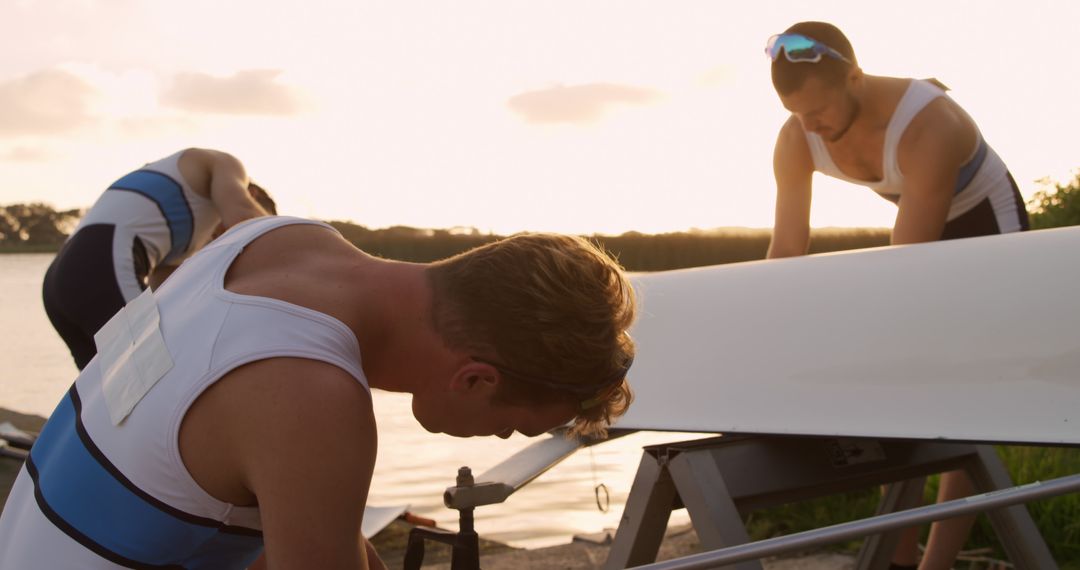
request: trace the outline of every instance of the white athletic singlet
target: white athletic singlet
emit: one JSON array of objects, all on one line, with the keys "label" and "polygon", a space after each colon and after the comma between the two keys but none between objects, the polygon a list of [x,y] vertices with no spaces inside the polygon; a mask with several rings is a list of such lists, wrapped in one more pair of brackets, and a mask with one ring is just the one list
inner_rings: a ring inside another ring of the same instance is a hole
[{"label": "white athletic singlet", "polygon": [[[904,178],[897,161],[897,148],[904,133],[912,120],[925,106],[938,97],[948,97],[943,89],[926,80],[912,80],[894,112],[886,129],[883,151],[883,179],[879,181],[860,180],[845,175],[833,161],[823,139],[815,133],[806,132],[806,137],[816,170],[826,175],[869,188],[890,201],[898,203],[903,194]],[[1021,230],[1021,225],[1013,183],[1002,160],[983,138],[976,125],[977,146],[973,156],[960,170],[947,220],[953,220],[977,206],[985,199],[989,200],[1001,233]]]},{"label": "white athletic singlet", "polygon": [[325,314],[279,300],[233,293],[224,288],[225,273],[244,246],[270,230],[290,224],[326,224],[294,218],[262,217],[239,224],[184,263],[154,295],[160,316],[160,330],[173,364],[118,426],[112,423],[103,394],[100,354],[88,364],[48,421],[20,473],[0,517],[0,569],[124,568],[245,568],[261,553],[262,541],[258,508],[234,506],[211,497],[194,481],[180,459],[178,436],[182,419],[196,398],[223,375],[246,363],[273,357],[298,357],[326,362],[346,371],[367,388],[356,337],[344,323]]},{"label": "white athletic singlet", "polygon": [[114,182],[99,198],[82,219],[75,231],[92,224],[110,224],[116,227],[113,243],[113,256],[117,280],[127,302],[139,295],[144,287],[136,283],[134,265],[132,258],[132,241],[138,237],[144,244],[149,262],[148,273],[160,264],[177,265],[211,240],[214,231],[221,221],[220,215],[213,201],[194,192],[183,178],[178,163],[185,149],[158,161],[152,162]]}]

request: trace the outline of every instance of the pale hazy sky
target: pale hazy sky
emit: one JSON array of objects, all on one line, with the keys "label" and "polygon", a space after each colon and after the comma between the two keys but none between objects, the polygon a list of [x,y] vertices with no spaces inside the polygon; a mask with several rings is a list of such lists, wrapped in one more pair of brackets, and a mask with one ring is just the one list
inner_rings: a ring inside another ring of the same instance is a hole
[{"label": "pale hazy sky", "polygon": [[[787,118],[771,87],[763,46],[767,37],[800,20],[830,20],[848,33],[866,73],[938,78],[950,86],[1030,197],[1042,176],[1064,181],[1080,163],[1080,78],[1076,37],[1080,1],[1030,1],[995,4],[982,1],[812,2],[473,0],[436,1],[268,0],[0,0],[0,204],[43,200],[61,208],[89,206],[110,182],[143,163],[188,146],[219,148],[236,154],[278,201],[281,213],[328,219],[349,219],[373,228],[399,224],[421,227],[473,226],[485,231],[547,230],[589,233],[771,225],[774,192],[770,160],[777,127]],[[890,226],[896,209],[865,189],[819,179],[815,180],[814,226]]]}]

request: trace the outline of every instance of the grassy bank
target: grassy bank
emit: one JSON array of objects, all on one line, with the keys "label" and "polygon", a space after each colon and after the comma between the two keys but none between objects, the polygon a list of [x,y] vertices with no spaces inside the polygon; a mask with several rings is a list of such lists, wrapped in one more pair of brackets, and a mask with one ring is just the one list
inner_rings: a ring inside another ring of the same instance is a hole
[{"label": "grassy bank", "polygon": [[[873,515],[881,494],[876,488],[772,508],[753,513],[747,518],[747,526],[752,538],[756,540],[823,527]],[[1028,503],[1027,508],[1062,570],[1080,570],[1080,494],[1074,494]],[[1015,446],[997,446],[997,451],[1008,469],[1015,484],[1025,484],[1080,473],[1080,449]],[[991,548],[993,558],[1003,560],[1007,558],[987,517],[980,514],[965,549]],[[931,477],[925,491],[925,502],[932,505],[936,497],[938,477]],[[860,541],[853,541],[836,547],[842,550],[853,552],[857,550]],[[924,545],[929,527],[923,527]]]},{"label": "grassy bank", "polygon": [[[1072,494],[1028,504],[1029,511],[1062,569],[1080,570],[1080,494]],[[997,448],[1013,479],[1018,485],[1080,473],[1080,449],[1008,446]],[[993,537],[993,530],[985,516],[980,518],[971,538],[974,543],[994,546],[997,552],[1003,552]]]},{"label": "grassy bank", "polygon": [[0,254],[44,253],[55,253],[59,251],[60,245],[56,244],[30,245],[4,245],[0,244]]}]

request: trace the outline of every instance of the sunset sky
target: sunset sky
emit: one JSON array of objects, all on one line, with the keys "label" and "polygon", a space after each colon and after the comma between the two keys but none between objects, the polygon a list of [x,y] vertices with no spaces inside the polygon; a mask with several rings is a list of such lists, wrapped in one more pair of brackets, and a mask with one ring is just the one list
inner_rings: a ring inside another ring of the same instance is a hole
[{"label": "sunset sky", "polygon": [[[282,2],[271,0],[1,0],[0,22],[0,203],[44,201],[61,208],[89,206],[109,183],[135,167],[188,146],[219,148],[237,156],[278,201],[280,213],[328,219],[347,219],[373,228],[400,225],[439,228],[470,225],[484,231],[546,230],[585,233],[654,232],[726,226],[770,227],[774,196],[770,157],[777,129],[787,116],[771,87],[763,47],[767,37],[800,20],[828,20],[846,31],[867,74],[940,78],[975,119],[989,143],[1002,155],[1027,197],[1037,190],[1036,178],[1066,180],[1080,164],[1080,62],[1075,36],[1080,4],[1069,0],[995,3],[968,1],[853,2],[594,1],[455,0],[451,2],[328,0]],[[866,189],[815,179],[814,226],[890,226],[896,209]]]}]

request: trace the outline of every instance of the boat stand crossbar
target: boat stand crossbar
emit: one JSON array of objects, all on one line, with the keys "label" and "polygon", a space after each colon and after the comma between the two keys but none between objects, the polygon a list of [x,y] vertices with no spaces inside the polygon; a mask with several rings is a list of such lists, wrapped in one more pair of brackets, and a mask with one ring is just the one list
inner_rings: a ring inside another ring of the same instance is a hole
[{"label": "boat stand crossbar", "polygon": [[716,551],[693,555],[673,560],[634,567],[638,570],[689,570],[711,568],[759,558],[764,556],[777,555],[812,547],[865,536],[868,534],[890,530],[1021,503],[1065,493],[1080,491],[1080,474],[1040,482],[910,510],[878,516],[872,518],[760,541],[750,544],[733,546]]},{"label": "boat stand crossbar", "polygon": [[[986,512],[1011,561],[1018,568],[1049,570],[1058,568],[1023,502],[1080,490],[1080,474],[1016,488],[992,446],[949,442],[810,437],[729,436],[646,447],[604,570],[638,567],[651,569],[732,568],[738,570],[761,570],[760,558],[853,538],[867,537],[857,561],[857,570],[886,569],[904,527],[970,513]],[[875,516],[830,527],[751,543],[742,516],[757,509],[879,485],[888,485]],[[653,564],[672,510],[686,507],[705,553]],[[970,477],[978,495],[941,504],[920,507],[926,475],[964,469]]]}]

